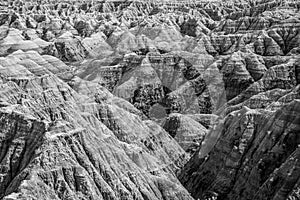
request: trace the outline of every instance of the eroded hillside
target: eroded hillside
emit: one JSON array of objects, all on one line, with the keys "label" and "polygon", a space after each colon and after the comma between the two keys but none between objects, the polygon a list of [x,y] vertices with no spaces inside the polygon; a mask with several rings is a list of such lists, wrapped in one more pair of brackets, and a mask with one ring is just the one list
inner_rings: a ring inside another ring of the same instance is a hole
[{"label": "eroded hillside", "polygon": [[300,162],[299,146],[300,142],[300,99],[300,2],[275,0],[211,1],[104,1],[6,1],[0,2],[0,199],[6,200],[27,199],[61,200],[80,199],[142,199],[146,200],[163,199],[199,200],[216,199],[261,199],[280,200],[300,198]]}]

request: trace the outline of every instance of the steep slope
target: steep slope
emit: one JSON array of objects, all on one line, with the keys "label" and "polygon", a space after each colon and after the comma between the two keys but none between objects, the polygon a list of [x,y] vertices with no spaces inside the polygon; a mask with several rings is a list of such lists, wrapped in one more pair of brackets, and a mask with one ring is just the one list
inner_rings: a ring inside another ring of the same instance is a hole
[{"label": "steep slope", "polygon": [[195,120],[188,116],[176,113],[173,113],[168,116],[163,124],[163,128],[171,135],[186,152],[193,154],[197,148],[198,149],[204,138],[206,134],[207,130],[203,125]]},{"label": "steep slope", "polygon": [[[1,60],[1,101],[0,117],[1,133],[1,154],[0,158],[1,174],[0,194],[3,199],[96,199],[192,199],[188,193],[177,180],[175,173],[186,161],[187,157],[185,153],[175,141],[159,126],[151,121],[142,121],[139,116],[120,107],[114,103],[113,96],[106,90],[95,88],[90,96],[85,95],[81,90],[77,92],[51,72],[48,64],[36,64],[34,54],[18,53],[18,58],[13,55]],[[130,106],[120,103],[129,110],[133,110]],[[78,89],[83,87],[75,84]],[[20,63],[12,65],[13,61]],[[24,64],[23,60],[29,60]]]},{"label": "steep slope", "polygon": [[299,115],[300,104],[300,100],[295,100],[287,105],[275,112],[268,112],[252,110],[245,107],[239,111],[234,112],[227,116],[223,124],[219,124],[218,128],[222,133],[212,150],[205,156],[202,151],[196,153],[179,176],[180,180],[195,198],[206,199],[214,197],[222,199],[277,199],[300,198],[296,192],[299,188],[299,161],[300,157],[299,150],[300,137],[299,139],[300,123]]},{"label": "steep slope", "polygon": [[300,23],[300,2],[295,0],[187,1],[130,1],[119,0],[98,1],[54,0],[32,1],[2,0],[0,7],[0,199],[194,199],[299,199],[299,143]]}]

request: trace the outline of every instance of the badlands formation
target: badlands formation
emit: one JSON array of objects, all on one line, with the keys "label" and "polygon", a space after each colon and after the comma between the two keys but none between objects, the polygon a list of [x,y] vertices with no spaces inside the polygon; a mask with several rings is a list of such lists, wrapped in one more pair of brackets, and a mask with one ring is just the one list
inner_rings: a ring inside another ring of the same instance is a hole
[{"label": "badlands formation", "polygon": [[300,199],[300,0],[249,0],[155,1],[109,0],[105,1],[1,0],[0,5],[0,200],[223,200],[289,200]]}]

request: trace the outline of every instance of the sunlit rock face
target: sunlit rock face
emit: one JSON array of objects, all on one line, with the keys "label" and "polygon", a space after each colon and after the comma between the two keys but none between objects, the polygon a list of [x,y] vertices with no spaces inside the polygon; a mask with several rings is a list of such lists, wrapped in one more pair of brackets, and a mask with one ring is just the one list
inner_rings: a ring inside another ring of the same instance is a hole
[{"label": "sunlit rock face", "polygon": [[233,1],[104,1],[18,1],[8,0],[0,3],[0,199],[9,200],[23,199],[66,200],[92,199],[139,200],[159,199],[163,200],[256,199],[284,200],[299,199],[299,163],[300,157],[299,150],[300,46],[300,2],[294,0],[284,1],[275,0]]},{"label": "sunlit rock face", "polygon": [[196,198],[202,198],[210,195],[225,199],[286,199],[295,195],[298,186],[299,172],[297,169],[299,165],[299,107],[300,100],[295,100],[275,112],[265,112],[253,110],[245,107],[238,111],[232,113],[226,117],[224,123],[220,124],[222,132],[214,147],[205,157],[202,157],[200,152],[196,153],[179,176],[181,181],[192,194]]},{"label": "sunlit rock face", "polygon": [[34,61],[40,55],[36,53],[29,54],[22,51],[1,59],[1,106],[0,110],[1,140],[1,198],[8,199],[25,199],[29,197],[47,199],[67,199],[71,197],[78,199],[170,199],[193,199],[178,181],[175,175],[187,160],[187,154],[165,130],[157,124],[149,120],[142,120],[139,112],[128,102],[120,100],[103,87],[77,78],[72,79],[74,90],[51,71],[57,70],[48,61],[57,59],[48,55],[44,62]]}]

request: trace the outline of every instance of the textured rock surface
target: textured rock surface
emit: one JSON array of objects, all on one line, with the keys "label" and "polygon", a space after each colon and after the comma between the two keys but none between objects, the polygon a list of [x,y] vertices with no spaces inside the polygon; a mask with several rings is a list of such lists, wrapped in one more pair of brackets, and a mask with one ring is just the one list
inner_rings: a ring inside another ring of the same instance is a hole
[{"label": "textured rock surface", "polygon": [[295,0],[213,1],[78,1],[74,0],[60,1],[21,1],[5,0],[0,2],[0,199],[10,200],[19,199],[160,199],[263,199],[300,199],[299,142],[300,25],[300,2]]},{"label": "textured rock surface", "polygon": [[234,112],[226,117],[224,124],[218,126],[223,126],[221,135],[210,153],[204,157],[201,156],[201,152],[195,155],[189,162],[179,177],[182,182],[192,194],[196,198],[207,198],[214,195],[222,199],[287,199],[293,190],[297,190],[299,177],[299,128],[299,112],[300,100],[295,100],[275,112],[268,113],[255,111],[245,107],[239,111]]},{"label": "textured rock surface", "polygon": [[172,113],[174,114],[169,115],[165,122],[164,121],[163,127],[182,147],[185,151],[189,153],[193,153],[198,149],[206,134],[207,130],[203,125],[192,118],[185,115],[183,115],[176,113]]},{"label": "textured rock surface", "polygon": [[[1,134],[1,183],[0,194],[3,199],[67,199],[71,198],[76,199],[192,199],[176,178],[175,172],[182,167],[188,157],[178,144],[161,127],[149,120],[143,121],[134,112],[138,112],[130,104],[115,100],[112,94],[102,87],[77,80],[73,80],[74,90],[49,70],[47,65],[37,64],[34,60],[38,54],[29,55],[26,59],[26,53],[15,53],[1,61],[1,106],[0,116]],[[13,65],[13,61],[19,58],[23,60]],[[47,60],[51,60],[50,55]]]}]

